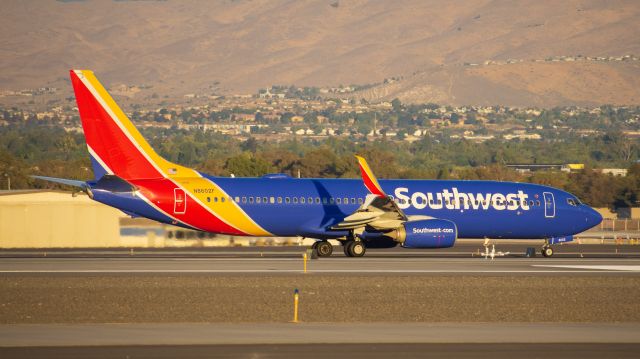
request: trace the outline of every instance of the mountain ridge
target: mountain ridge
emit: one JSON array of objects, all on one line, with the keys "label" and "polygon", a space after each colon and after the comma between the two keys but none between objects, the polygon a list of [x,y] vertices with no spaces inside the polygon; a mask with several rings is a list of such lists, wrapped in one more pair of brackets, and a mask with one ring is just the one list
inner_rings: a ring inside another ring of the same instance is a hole
[{"label": "mountain ridge", "polygon": [[[334,86],[350,84],[382,83],[384,79],[398,76],[403,80],[350,94],[374,102],[398,97],[404,102],[436,102],[448,104],[496,104],[526,106],[589,105],[605,104],[636,105],[640,103],[640,62],[586,62],[539,63],[532,60],[562,56],[607,57],[640,54],[640,3],[627,1],[568,0],[563,2],[527,0],[518,2],[481,0],[463,2],[405,0],[390,2],[367,0],[339,1],[309,1],[271,0],[203,2],[194,1],[124,2],[81,1],[77,2],[26,2],[9,0],[3,4],[6,20],[0,27],[0,90],[54,86],[66,90],[66,72],[71,68],[91,68],[107,85],[132,84],[151,87],[135,95],[142,99],[154,93],[179,97],[187,93],[255,93],[258,89],[276,84],[306,86]],[[522,63],[484,66],[485,61],[506,61],[510,59],[524,60]],[[463,66],[475,62],[480,66]]]}]

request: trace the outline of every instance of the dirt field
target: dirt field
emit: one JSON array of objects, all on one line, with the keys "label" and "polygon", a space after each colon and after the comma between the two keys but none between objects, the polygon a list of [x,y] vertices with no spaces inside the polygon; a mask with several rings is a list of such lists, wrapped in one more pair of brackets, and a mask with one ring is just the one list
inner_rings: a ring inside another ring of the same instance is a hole
[{"label": "dirt field", "polygon": [[300,320],[307,322],[596,322],[640,322],[638,303],[640,296],[640,276],[547,276],[543,277],[523,276],[369,276],[303,275],[145,276],[64,276],[0,277],[0,323],[128,323],[151,322],[285,322],[292,319],[293,292],[296,287],[300,290]]}]

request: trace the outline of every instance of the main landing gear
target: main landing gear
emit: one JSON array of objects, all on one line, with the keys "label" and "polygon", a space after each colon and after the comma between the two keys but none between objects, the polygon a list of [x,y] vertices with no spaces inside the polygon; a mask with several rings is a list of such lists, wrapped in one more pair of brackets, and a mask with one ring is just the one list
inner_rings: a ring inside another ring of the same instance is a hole
[{"label": "main landing gear", "polygon": [[364,244],[360,241],[359,241],[350,240],[345,242],[343,247],[345,255],[349,257],[360,257],[364,256],[366,252],[366,248]]},{"label": "main landing gear", "polygon": [[325,240],[321,240],[314,243],[311,248],[317,253],[318,257],[330,257],[333,252],[333,248],[332,244]]},{"label": "main landing gear", "polygon": [[[363,242],[354,240],[348,240],[343,242],[343,247],[345,255],[349,257],[360,257],[364,256],[366,252],[366,248]],[[333,247],[331,243],[326,240],[321,240],[314,243],[311,248],[316,253],[318,257],[328,257],[332,255],[333,251]]]}]

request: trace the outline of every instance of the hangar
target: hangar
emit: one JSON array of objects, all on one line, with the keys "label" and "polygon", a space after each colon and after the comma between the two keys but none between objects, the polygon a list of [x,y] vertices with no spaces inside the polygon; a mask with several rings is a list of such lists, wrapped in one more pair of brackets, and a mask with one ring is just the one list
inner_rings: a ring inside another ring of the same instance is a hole
[{"label": "hangar", "polygon": [[21,191],[0,191],[0,248],[59,248],[82,247],[115,247],[120,246],[120,230],[119,219],[122,215],[119,211],[91,200],[85,195],[73,196],[68,192],[45,190],[25,190]]},{"label": "hangar", "polygon": [[82,192],[74,196],[69,192],[50,190],[1,190],[0,195],[0,249],[21,248],[151,248],[176,247],[245,246],[282,245],[298,245],[302,242],[296,238],[261,238],[235,237],[198,232],[162,224],[143,218],[131,218],[119,210],[92,200]]}]

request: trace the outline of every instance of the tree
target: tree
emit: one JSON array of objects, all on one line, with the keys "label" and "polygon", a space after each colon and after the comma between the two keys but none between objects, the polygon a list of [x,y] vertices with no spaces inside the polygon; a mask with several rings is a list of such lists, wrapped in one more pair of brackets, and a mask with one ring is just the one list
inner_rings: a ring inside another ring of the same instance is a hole
[{"label": "tree", "polygon": [[269,162],[248,153],[243,153],[243,154],[229,158],[226,162],[224,168],[229,174],[242,177],[244,176],[251,177],[261,176],[268,173],[273,172],[273,168]]},{"label": "tree", "polygon": [[394,112],[400,112],[402,109],[402,105],[401,101],[397,98],[394,98],[391,102],[392,107]]},{"label": "tree", "polygon": [[258,141],[253,137],[249,137],[245,142],[241,144],[241,148],[243,151],[247,151],[255,154],[258,148]]}]

